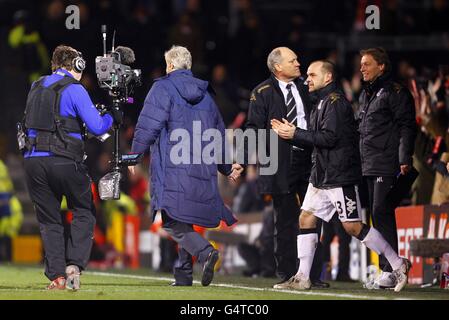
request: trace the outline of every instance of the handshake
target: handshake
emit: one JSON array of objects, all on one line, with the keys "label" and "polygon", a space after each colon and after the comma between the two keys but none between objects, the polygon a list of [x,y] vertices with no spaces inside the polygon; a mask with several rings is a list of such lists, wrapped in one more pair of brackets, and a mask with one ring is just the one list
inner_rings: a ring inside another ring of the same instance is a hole
[{"label": "handshake", "polygon": [[244,169],[240,164],[235,163],[235,164],[232,165],[232,170],[230,174],[228,175],[228,179],[232,181],[230,182],[236,183]]},{"label": "handshake", "polygon": [[[236,183],[244,169],[240,164],[235,163],[235,164],[232,165],[232,169],[230,175],[229,173],[228,178],[232,183]],[[135,168],[132,166],[128,166],[129,173],[130,172],[133,176],[135,173]]]}]

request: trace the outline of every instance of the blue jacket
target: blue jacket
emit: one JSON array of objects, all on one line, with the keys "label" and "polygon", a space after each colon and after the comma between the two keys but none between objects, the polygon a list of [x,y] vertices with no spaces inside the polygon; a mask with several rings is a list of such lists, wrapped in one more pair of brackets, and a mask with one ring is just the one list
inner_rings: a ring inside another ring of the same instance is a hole
[{"label": "blue jacket", "polygon": [[[200,156],[200,164],[192,160],[202,152],[193,146],[192,139],[169,139],[173,135],[177,137],[175,129],[180,129],[193,138],[194,126],[201,126],[201,134],[208,129],[218,129],[222,139],[223,161],[224,163],[224,123],[216,105],[208,92],[208,82],[195,78],[189,70],[176,70],[163,77],[157,79],[147,96],[136,126],[132,147],[133,153],[144,153],[149,150],[151,154],[151,206],[154,214],[157,210],[164,209],[171,218],[189,224],[194,224],[205,227],[217,227],[222,219],[229,225],[237,221],[225,206],[219,194],[217,182],[217,169],[225,175],[229,175],[231,171],[231,164],[205,164]],[[179,149],[181,140],[187,149],[183,149],[187,154],[189,163],[173,161],[170,156],[171,152]],[[210,144],[210,140],[201,142],[201,149]],[[197,140],[202,141],[201,136],[196,135]]]},{"label": "blue jacket", "polygon": [[[97,136],[106,133],[111,128],[113,121],[111,115],[107,114],[101,116],[95,106],[92,102],[85,88],[80,84],[70,84],[61,94],[60,110],[61,116],[79,117],[86,126],[89,132]],[[65,76],[73,77],[69,72],[63,69],[59,69],[45,78],[43,85],[47,87],[60,80]],[[25,152],[24,157],[39,157],[54,156],[51,152],[36,151],[34,150]],[[36,130],[33,129],[29,129],[28,134],[29,137],[36,137]],[[82,138],[80,134],[76,133],[70,133],[68,134],[81,140]]]}]

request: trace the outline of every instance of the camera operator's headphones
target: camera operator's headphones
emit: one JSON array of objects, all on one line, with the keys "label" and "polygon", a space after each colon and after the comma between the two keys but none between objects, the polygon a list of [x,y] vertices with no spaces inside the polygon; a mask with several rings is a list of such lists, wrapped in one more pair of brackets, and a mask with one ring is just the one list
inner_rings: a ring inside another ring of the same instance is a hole
[{"label": "camera operator's headphones", "polygon": [[77,53],[77,57],[75,57],[72,61],[72,68],[78,73],[82,73],[86,66],[86,61],[83,59],[82,54],[80,51],[76,51]]}]

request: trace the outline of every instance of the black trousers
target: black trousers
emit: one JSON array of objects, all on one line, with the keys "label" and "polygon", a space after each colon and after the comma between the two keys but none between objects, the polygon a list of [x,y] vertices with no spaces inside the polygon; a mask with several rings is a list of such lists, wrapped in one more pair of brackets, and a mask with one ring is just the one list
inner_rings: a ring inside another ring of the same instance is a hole
[{"label": "black trousers", "polygon": [[168,232],[171,237],[178,243],[178,259],[175,263],[174,268],[174,277],[177,284],[192,284],[193,280],[192,272],[193,274],[192,256],[196,256],[198,262],[202,264],[206,261],[208,256],[213,249],[211,244],[193,229],[193,225],[178,221],[173,219],[162,209],[161,213],[163,225],[162,226],[164,230]]},{"label": "black trousers", "polygon": [[[45,266],[45,274],[51,281],[61,276],[65,276],[65,265],[77,265],[82,271],[87,265],[92,247],[95,221],[95,208],[93,202],[91,188],[91,181],[85,165],[66,158],[54,156],[55,157],[34,157],[25,159],[24,163],[28,190],[35,209],[45,252],[44,262]],[[66,196],[68,207],[73,213],[73,220],[69,227],[65,229],[61,209],[62,196]]]},{"label": "black trousers", "polygon": [[[387,200],[387,195],[395,180],[395,178],[386,176],[380,177],[370,177],[366,177],[368,189],[369,199],[369,208],[373,221],[373,225],[382,235],[388,243],[389,243],[396,253],[398,253],[398,240],[395,213],[395,209]],[[379,267],[384,271],[391,272],[392,268],[384,256],[379,256]]]},{"label": "black trousers", "polygon": [[[297,244],[297,236],[299,233],[299,226],[300,204],[304,200],[309,182],[311,163],[310,151],[292,151],[292,158],[289,178],[289,193],[285,194],[273,194],[274,216],[274,224],[275,228],[274,233],[275,242],[274,247],[277,271],[278,276],[283,280],[287,280],[297,272],[298,265]],[[322,271],[322,246],[320,241],[318,243],[310,275],[312,281],[319,279]],[[319,239],[321,235],[322,219],[318,219],[317,225],[318,235]]]}]

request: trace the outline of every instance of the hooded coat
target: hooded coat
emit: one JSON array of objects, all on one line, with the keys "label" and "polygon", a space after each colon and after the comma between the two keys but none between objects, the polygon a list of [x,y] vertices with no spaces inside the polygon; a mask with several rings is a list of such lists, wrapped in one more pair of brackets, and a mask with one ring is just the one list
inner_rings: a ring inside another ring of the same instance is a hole
[{"label": "hooded coat", "polygon": [[[217,107],[208,91],[208,82],[194,78],[190,70],[176,70],[163,77],[156,79],[146,98],[136,126],[132,147],[132,153],[144,153],[150,151],[151,157],[150,177],[151,207],[153,213],[163,209],[172,218],[181,222],[207,227],[217,227],[222,219],[230,226],[237,221],[225,206],[219,194],[217,179],[217,168],[223,175],[230,175],[232,164],[223,164],[225,159],[225,129],[223,121]],[[217,161],[210,163],[201,156],[206,153],[215,157]],[[206,138],[205,131],[209,129],[219,129],[207,131],[215,136]]]}]

